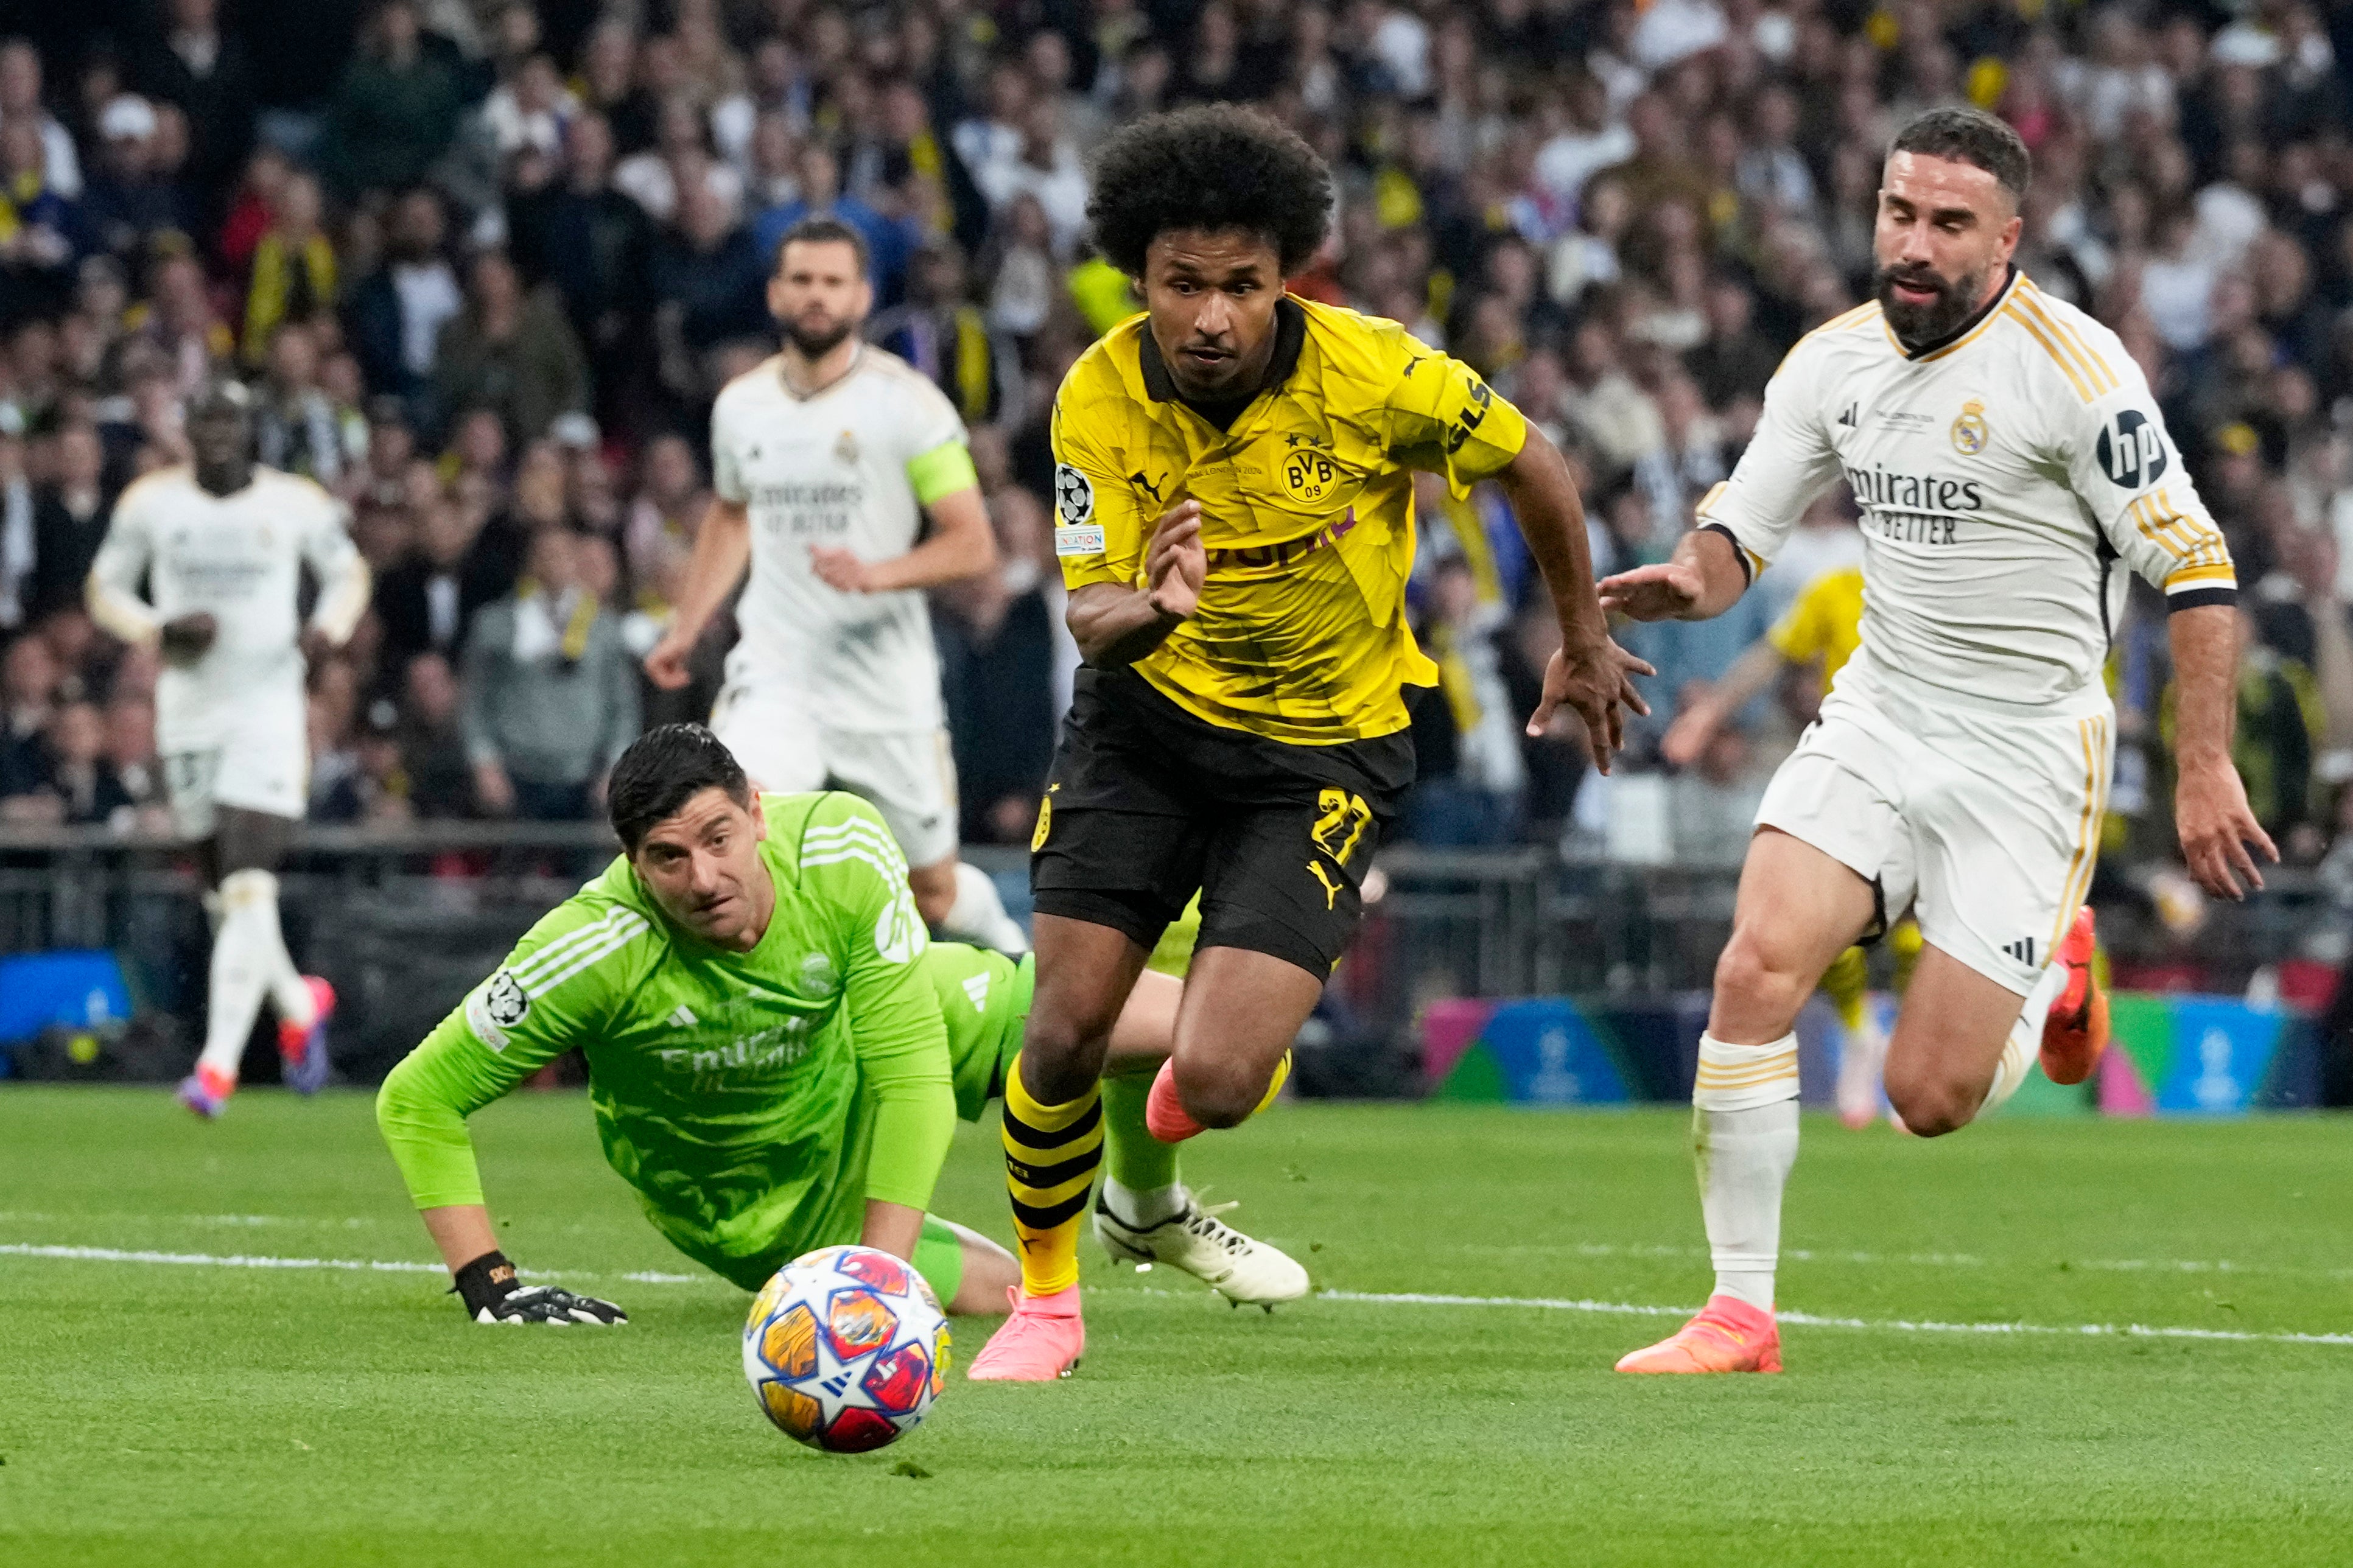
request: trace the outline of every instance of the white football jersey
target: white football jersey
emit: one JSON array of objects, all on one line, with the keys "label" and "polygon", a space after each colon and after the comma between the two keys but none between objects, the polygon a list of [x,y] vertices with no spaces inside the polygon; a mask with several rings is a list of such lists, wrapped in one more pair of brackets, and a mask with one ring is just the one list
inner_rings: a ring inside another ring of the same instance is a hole
[{"label": "white football jersey", "polygon": [[865,345],[847,375],[806,398],[788,388],[777,356],[731,382],[716,399],[711,422],[714,489],[722,499],[748,507],[751,541],[750,575],[736,609],[742,637],[728,664],[729,685],[781,685],[806,694],[816,720],[835,729],[871,731],[934,729],[943,721],[939,670],[925,597],[920,590],[846,595],[822,583],[811,566],[811,546],[842,547],[871,563],[900,556],[916,545],[922,519],[911,463],[966,439],[961,418],[935,384],[892,354]]},{"label": "white football jersey", "polygon": [[2103,705],[2099,671],[2126,594],[2117,562],[2163,590],[2173,608],[2233,601],[2236,583],[2230,553],[2167,434],[2143,374],[2108,328],[2014,272],[1985,315],[1956,340],[1915,356],[1899,345],[1876,302],[1845,313],[1800,340],[1769,384],[1757,432],[1729,479],[1699,504],[1696,521],[1730,536],[1753,575],[1769,563],[1811,500],[1843,475],[1862,514],[1865,600],[1859,665],[1884,687],[1963,706],[2043,712],[2067,699]]},{"label": "white football jersey", "polygon": [[[246,489],[217,497],[201,488],[186,466],[144,476],[122,491],[91,571],[90,607],[100,625],[130,640],[144,640],[164,623],[190,612],[209,612],[216,621],[216,640],[193,667],[164,666],[156,691],[158,748],[167,754],[215,747],[262,722],[281,730],[290,710],[299,739],[305,670],[298,642],[301,564],[308,561],[322,584],[314,621],[340,642],[367,606],[368,574],[347,532],[345,507],[311,479],[257,466]],[[147,598],[138,597],[142,574],[148,578]]]}]

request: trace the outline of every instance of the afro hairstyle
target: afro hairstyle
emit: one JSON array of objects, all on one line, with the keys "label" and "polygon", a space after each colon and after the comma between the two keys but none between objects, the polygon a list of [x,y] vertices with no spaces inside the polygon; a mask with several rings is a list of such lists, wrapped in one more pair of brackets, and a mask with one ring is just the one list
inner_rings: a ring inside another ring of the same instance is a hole
[{"label": "afro hairstyle", "polygon": [[1141,279],[1151,241],[1166,230],[1240,230],[1264,236],[1276,251],[1285,278],[1303,268],[1324,239],[1333,196],[1331,174],[1316,153],[1296,133],[1258,111],[1223,103],[1194,106],[1139,121],[1110,136],[1093,158],[1088,216],[1095,244],[1114,268]]}]

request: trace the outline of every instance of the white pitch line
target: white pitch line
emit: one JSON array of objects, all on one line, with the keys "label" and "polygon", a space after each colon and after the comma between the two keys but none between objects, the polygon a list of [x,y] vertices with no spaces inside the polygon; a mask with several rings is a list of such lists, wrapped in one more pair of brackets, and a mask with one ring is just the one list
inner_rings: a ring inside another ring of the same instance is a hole
[{"label": "white pitch line", "polygon": [[[2353,1346],[2353,1333],[2266,1332],[2133,1324],[2048,1325],[2021,1322],[1953,1322],[1904,1320],[1866,1320],[1782,1310],[1777,1316],[1781,1324],[1894,1332],[2181,1339],[2186,1340]],[[1568,1299],[1489,1297],[1425,1293],[1374,1293],[1326,1289],[1316,1294],[1318,1300],[1374,1304],[1499,1308],[1654,1317],[1689,1317],[1700,1309]]]},{"label": "white pitch line", "polygon": [[[1778,1319],[1783,1324],[1889,1332],[2147,1338],[2223,1342],[2353,1346],[2353,1333],[2270,1332],[2132,1324],[2049,1325],[2021,1322],[1953,1322],[1905,1320],[1867,1320],[1782,1310]],[[0,1255],[75,1261],[273,1269],[442,1274],[442,1265],[414,1261],[222,1255],[58,1245],[0,1244]],[[1645,1317],[1688,1317],[1699,1309],[1577,1299],[1528,1298],[1420,1293],[1378,1293],[1326,1289],[1317,1293],[1316,1300],[1365,1304],[1514,1309]],[[649,1285],[716,1282],[701,1276],[634,1270],[618,1278]],[[577,1271],[520,1270],[529,1278],[596,1279],[603,1276]]]},{"label": "white pitch line", "polygon": [[[444,1265],[413,1261],[280,1257],[261,1255],[220,1255],[58,1245],[0,1244],[0,1255],[67,1260],[154,1265],[364,1272],[447,1274]],[[710,1277],[649,1271],[630,1271],[617,1277],[633,1282],[654,1284],[689,1284],[704,1282]],[[520,1276],[535,1279],[594,1280],[606,1277],[594,1272],[519,1269]]]}]

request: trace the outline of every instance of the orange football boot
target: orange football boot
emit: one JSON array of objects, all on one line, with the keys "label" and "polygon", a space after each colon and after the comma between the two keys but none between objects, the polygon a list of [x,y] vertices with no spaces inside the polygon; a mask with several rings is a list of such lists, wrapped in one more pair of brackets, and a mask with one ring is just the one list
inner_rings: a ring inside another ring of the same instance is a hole
[{"label": "orange football boot", "polygon": [[1078,1286],[1047,1296],[1032,1296],[1020,1289],[1008,1289],[1011,1313],[970,1363],[966,1375],[972,1381],[1050,1382],[1071,1376],[1084,1351],[1085,1337]]},{"label": "orange football boot", "polygon": [[1777,1324],[1774,1316],[1729,1295],[1713,1295],[1704,1310],[1670,1338],[1625,1356],[1616,1363],[1616,1371],[1631,1373],[1781,1373]]},{"label": "orange football boot", "polygon": [[2086,905],[2080,909],[2052,960],[2067,967],[2067,984],[2046,1016],[2039,1055],[2042,1070],[2051,1082],[2063,1086],[2080,1084],[2091,1076],[2107,1045],[2110,1034],[2110,1004],[2105,988],[2098,984],[2093,966],[2096,945],[2094,911]]}]

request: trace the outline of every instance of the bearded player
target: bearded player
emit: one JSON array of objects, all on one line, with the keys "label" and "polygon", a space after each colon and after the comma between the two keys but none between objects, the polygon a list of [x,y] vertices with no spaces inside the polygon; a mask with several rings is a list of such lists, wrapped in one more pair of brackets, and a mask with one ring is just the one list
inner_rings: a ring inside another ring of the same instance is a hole
[{"label": "bearded player", "polygon": [[1168,1063],[1150,1089],[1147,1124],[1165,1142],[1238,1123],[1264,1102],[1360,917],[1359,879],[1414,772],[1406,690],[1437,679],[1408,628],[1403,589],[1414,558],[1413,471],[1433,471],[1459,489],[1493,479],[1507,496],[1550,593],[1564,647],[1547,668],[1538,727],[1564,702],[1582,716],[1606,768],[1641,665],[1610,642],[1591,580],[1581,506],[1561,456],[1465,365],[1423,347],[1398,324],[1293,299],[1283,284],[1321,246],[1333,197],[1329,172],[1298,137],[1254,112],[1216,105],[1141,121],[1114,135],[1096,159],[1089,218],[1103,253],[1138,283],[1148,312],[1116,326],[1073,366],[1056,398],[1057,550],[1071,593],[1066,619],[1084,657],[1032,844],[1039,986],[1008,1094],[1002,1131],[1024,1282],[1018,1310],[972,1363],[972,1377],[1045,1382],[1069,1372],[1083,1348],[1074,1255],[1101,1142],[1094,1129],[1120,1102],[1097,1086],[1117,1020],[1155,943],[1198,890],[1201,924]]},{"label": "bearded player", "polygon": [[[601,1145],[659,1231],[683,1253],[749,1289],[804,1251],[856,1240],[910,1260],[954,1312],[999,1311],[1018,1271],[1001,1246],[926,1214],[955,1120],[976,1120],[1003,1084],[1031,993],[1031,963],[963,944],[930,943],[912,904],[904,861],[872,805],[846,794],[755,795],[733,755],[701,725],[667,725],[647,732],[615,763],[607,800],[625,852],[602,876],[534,926],[504,964],[388,1075],[378,1099],[378,1122],[470,1318],[481,1322],[607,1323],[625,1320],[613,1304],[519,1280],[492,1230],[465,1120],[566,1049],[584,1052]],[[1204,1214],[1191,1226],[1133,1239],[1105,1235],[1114,1257],[1171,1262],[1240,1301],[1270,1304],[1305,1293],[1308,1279],[1295,1260]],[[1116,1070],[1149,1074],[1166,1056],[1179,985],[1157,973],[1140,985],[1114,1030]],[[1139,1130],[1113,1132],[1114,1163],[1131,1157],[1176,1181],[1175,1152]]]},{"label": "bearded player", "polygon": [[[307,808],[309,766],[304,668],[348,638],[369,604],[370,573],[346,533],[344,507],[310,479],[257,466],[252,460],[252,396],[243,385],[226,378],[207,385],[189,410],[186,429],[195,461],[142,478],[121,495],[88,581],[87,603],[95,623],[128,644],[159,649],[164,667],[156,689],[157,745],[175,828],[196,847],[215,925],[204,1044],[195,1070],[178,1089],[180,1101],[206,1119],[219,1116],[237,1083],[241,1058],[265,998],[275,1005],[285,1082],[303,1093],[322,1088],[329,1072],[325,1027],[335,999],[325,980],[299,974],[282,941],[276,871]],[[303,565],[317,576],[321,593],[307,624],[298,615]]]},{"label": "bearded player", "polygon": [[859,335],[872,301],[862,237],[831,218],[797,223],[781,239],[767,300],[786,337],[781,352],[723,388],[711,416],[714,499],[702,522],[670,631],[645,659],[649,679],[668,689],[686,684],[691,653],[711,618],[741,582],[740,630],[711,725],[764,789],[790,792],[839,786],[873,801],[909,861],[915,901],[926,922],[944,934],[1018,954],[1029,945],[985,873],[960,861],[956,795],[925,590],[994,569],[997,551],[959,416],[929,379]]},{"label": "bearded player", "polygon": [[2113,712],[2100,670],[2126,590],[2118,563],[2163,590],[2179,692],[2177,826],[2190,869],[2218,897],[2263,885],[2249,846],[2275,859],[2230,760],[2237,636],[2232,560],[2167,437],[2145,379],[2111,331],[2042,291],[2013,266],[2029,153],[2008,125],[1975,110],[1934,110],[1905,126],[1886,159],[1875,225],[1876,300],[1830,322],[1798,344],[1772,382],[1757,437],[1668,562],[1604,582],[1603,602],[1639,619],[1704,618],[1725,611],[1769,563],[1812,498],[1843,474],[1863,514],[1865,587],[1861,644],[1761,804],[1701,1048],[1694,1099],[1704,1214],[1717,1278],[1708,1306],[1672,1338],[1623,1358],[1619,1370],[1646,1373],[1779,1370],[1774,1293],[1782,1192],[1797,1152],[1797,1010],[1839,952],[1911,910],[1925,943],[1888,1047],[1884,1087],[1905,1127],[1926,1137],[1953,1131],[2015,1089],[2038,1052],[2059,1082],[2087,1077],[2106,1034],[2084,941],[2056,963],[2092,876],[2113,751]]}]

